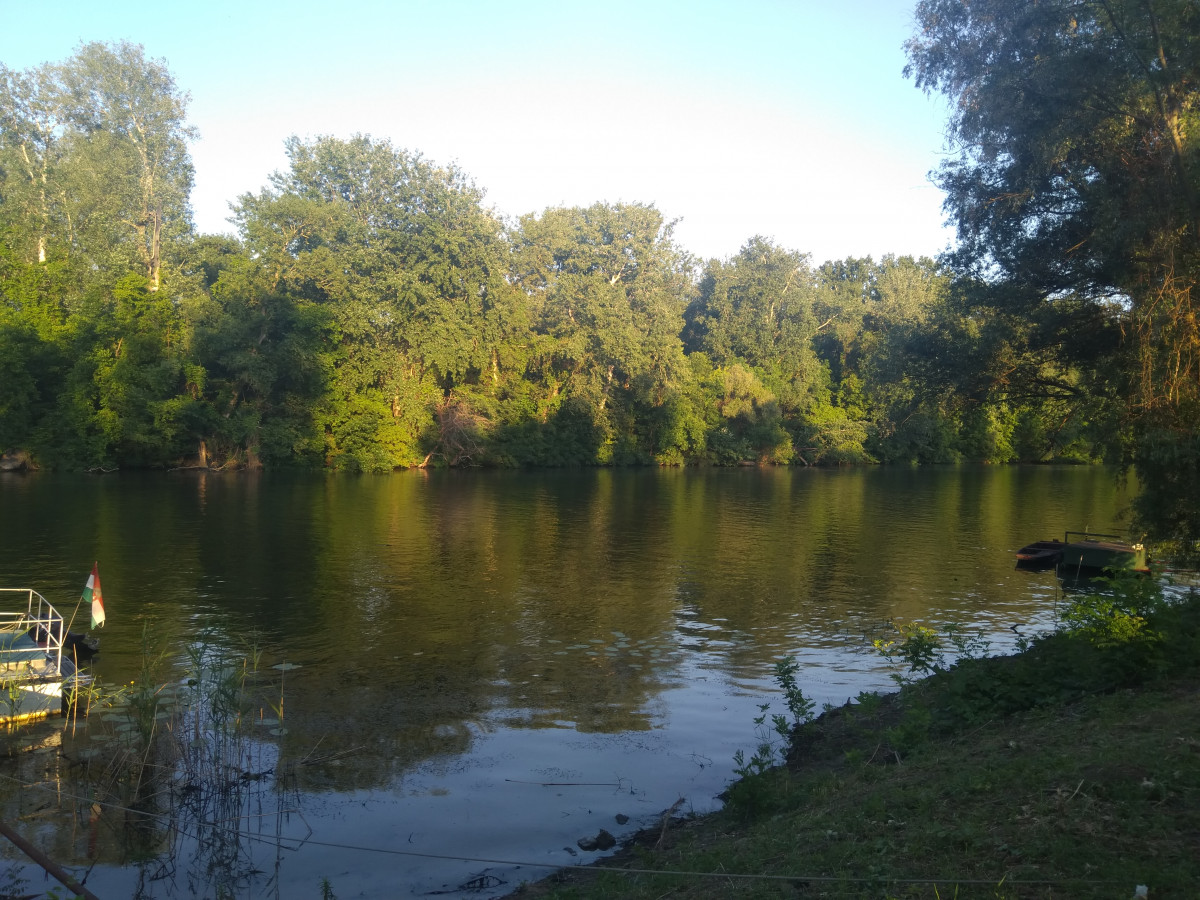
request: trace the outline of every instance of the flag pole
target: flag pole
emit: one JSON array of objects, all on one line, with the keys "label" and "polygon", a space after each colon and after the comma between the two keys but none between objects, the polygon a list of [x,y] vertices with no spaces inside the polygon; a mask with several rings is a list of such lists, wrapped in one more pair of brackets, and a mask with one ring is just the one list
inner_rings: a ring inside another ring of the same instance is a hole
[{"label": "flag pole", "polygon": [[[78,611],[83,599],[83,593],[81,592],[68,624],[66,630],[69,633],[71,627],[77,615]],[[98,561],[94,561],[94,569],[98,567]]]}]

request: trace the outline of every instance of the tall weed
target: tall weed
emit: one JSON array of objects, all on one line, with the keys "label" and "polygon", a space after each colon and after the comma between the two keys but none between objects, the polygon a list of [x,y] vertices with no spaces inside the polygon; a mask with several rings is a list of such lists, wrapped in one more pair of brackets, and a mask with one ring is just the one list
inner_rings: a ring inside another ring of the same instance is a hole
[{"label": "tall weed", "polygon": [[726,796],[731,806],[741,809],[748,814],[758,813],[773,794],[773,789],[767,783],[768,773],[782,761],[791,742],[792,734],[796,727],[812,719],[816,702],[804,694],[797,680],[799,664],[793,656],[786,656],[777,661],[774,668],[774,677],[784,696],[784,701],[790,717],[781,713],[769,714],[770,703],[759,704],[759,715],[753,719],[757,741],[754,752],[748,758],[741,748],[734,753],[734,772],[740,780],[731,787]]}]

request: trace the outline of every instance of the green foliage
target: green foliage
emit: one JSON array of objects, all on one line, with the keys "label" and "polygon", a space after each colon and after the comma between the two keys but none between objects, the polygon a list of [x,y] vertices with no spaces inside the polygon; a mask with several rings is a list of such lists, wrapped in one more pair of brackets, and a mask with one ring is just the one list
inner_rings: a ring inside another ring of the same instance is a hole
[{"label": "green foliage", "polygon": [[1200,535],[1200,431],[1164,424],[1150,425],[1142,430],[1137,441],[1137,468],[1140,490],[1134,501],[1140,520],[1161,539],[1187,542],[1197,540]]},{"label": "green foliage", "polygon": [[20,867],[14,863],[10,863],[5,868],[0,876],[0,890],[6,896],[14,897],[27,895],[29,883],[27,878],[22,875]]},{"label": "green foliage", "polygon": [[920,624],[891,622],[892,627],[899,637],[893,640],[876,639],[873,643],[874,648],[893,665],[901,663],[907,667],[904,671],[892,673],[891,677],[898,684],[912,683],[914,676],[923,677],[945,669],[946,664],[943,643],[936,630]]},{"label": "green foliage", "polygon": [[[1200,177],[1196,83],[1200,73],[1199,11],[1192,3],[1149,4],[1130,0],[1020,4],[991,0],[964,5],[956,0],[922,0],[916,9],[920,32],[908,43],[909,69],[919,88],[946,94],[954,110],[949,129],[959,152],[944,163],[937,180],[947,192],[946,208],[958,223],[958,246],[950,262],[965,279],[987,287],[994,320],[1011,335],[991,346],[1021,350],[1013,365],[992,369],[1000,378],[1012,373],[1055,403],[1078,393],[1081,382],[1108,401],[1109,410],[1090,409],[1092,422],[1107,422],[1104,456],[1133,456],[1145,493],[1138,509],[1145,528],[1155,537],[1193,540],[1199,535],[1200,479],[1196,479],[1196,437],[1200,420],[1200,318],[1197,314],[1196,274],[1200,269]],[[1028,420],[1022,435],[1029,456],[1038,430]]]},{"label": "green foliage", "polygon": [[940,632],[922,625],[897,625],[898,640],[875,642],[876,649],[890,661],[906,667],[891,677],[909,690],[910,711],[899,725],[896,740],[909,746],[922,734],[1042,705],[1073,700],[1089,694],[1138,685],[1161,676],[1195,670],[1200,643],[1200,595],[1193,594],[1170,601],[1155,580],[1124,573],[1109,579],[1098,579],[1085,591],[1069,594],[1058,630],[1022,642],[1017,657],[988,658],[989,646],[981,634],[969,634],[952,625]]},{"label": "green foliage", "polygon": [[59,65],[44,65],[22,73],[0,70],[0,226],[11,224],[18,238],[13,245],[28,264],[62,264],[83,282],[96,274],[111,280],[132,269],[144,277],[152,292],[161,287],[175,242],[191,231],[187,205],[193,175],[186,145],[195,132],[184,123],[189,96],[179,91],[163,61],[146,59],[142,47],[125,42],[111,43],[83,43],[74,56]]},{"label": "green foliage", "polygon": [[750,816],[758,815],[773,798],[774,789],[770,782],[770,773],[778,764],[790,743],[793,730],[812,718],[815,702],[803,694],[796,677],[800,666],[794,657],[788,656],[776,661],[773,675],[784,696],[785,703],[791,718],[779,714],[769,715],[770,703],[759,704],[759,715],[753,719],[758,742],[752,755],[747,757],[741,748],[734,753],[734,773],[739,779],[728,791],[728,803]]},{"label": "green foliage", "polygon": [[[135,45],[91,43],[64,62],[15,73],[0,66],[0,383],[0,450],[25,451],[37,464],[64,468],[321,466],[368,473],[417,466],[841,464],[1123,458],[1134,446],[1123,423],[1123,370],[1111,365],[1123,331],[1119,305],[1071,295],[1039,306],[1026,295],[951,275],[931,260],[889,256],[812,265],[806,254],[754,236],[732,257],[700,265],[674,242],[674,224],[650,204],[622,203],[548,209],[505,224],[483,205],[483,193],[464,172],[367,136],[287,140],[288,167],[234,204],[238,239],[190,233],[187,99],[166,67]],[[1167,442],[1142,442],[1142,462],[1173,470]],[[1177,505],[1179,528],[1191,528],[1184,503]]]},{"label": "green foliage", "polygon": [[1093,580],[1101,588],[1072,594],[1061,615],[1064,628],[1085,638],[1099,648],[1108,648],[1133,642],[1149,645],[1163,639],[1162,635],[1151,629],[1149,623],[1156,613],[1161,615],[1168,605],[1161,588],[1151,578],[1128,572],[1118,572],[1107,578]]},{"label": "green foliage", "polygon": [[[776,662],[774,672],[776,682],[784,693],[785,703],[792,718],[791,725],[785,724],[787,730],[809,720],[812,716],[816,704],[813,700],[805,696],[798,684],[796,675],[799,670],[799,664],[793,656],[786,656]],[[776,721],[776,731],[780,730],[778,721]]]},{"label": "green foliage", "polygon": [[712,262],[700,286],[700,294],[688,309],[688,331],[694,350],[703,350],[717,365],[726,366],[739,362],[768,373],[774,388],[784,394],[801,396],[818,368],[811,341],[823,326],[815,316],[816,285],[804,255],[783,250],[756,236],[729,263]]}]

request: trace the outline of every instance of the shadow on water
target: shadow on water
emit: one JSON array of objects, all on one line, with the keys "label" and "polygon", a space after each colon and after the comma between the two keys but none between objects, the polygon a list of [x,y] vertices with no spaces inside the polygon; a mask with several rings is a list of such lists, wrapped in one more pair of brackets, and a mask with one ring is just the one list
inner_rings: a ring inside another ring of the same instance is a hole
[{"label": "shadow on water", "polygon": [[[130,896],[153,874],[156,895],[184,895],[226,870],[235,893],[314,893],[323,877],[348,894],[443,889],[487,873],[508,885],[543,872],[397,854],[517,859],[554,866],[579,860],[575,841],[627,815],[632,830],[684,796],[689,810],[707,811],[732,774],[732,753],[751,744],[757,704],[773,694],[772,665],[782,654],[796,655],[805,694],[833,703],[891,683],[870,642],[891,619],[977,626],[1003,644],[1051,619],[1057,588],[1052,574],[1014,571],[1012,552],[1035,537],[1080,527],[1117,530],[1129,496],[1111,472],[1094,468],[961,468],[944,469],[495,472],[409,472],[383,478],[288,474],[234,475],[0,476],[5,531],[0,567],[7,585],[32,586],[68,610],[94,560],[102,570],[109,617],[95,671],[108,686],[140,680],[144,627],[164,653],[161,680],[186,695],[198,645],[228,660],[254,637],[258,723],[242,719],[236,758],[211,767],[238,789],[196,810],[190,825],[158,823],[187,809],[177,784],[160,791],[137,841],[130,843],[124,820],[67,799],[90,752],[105,749],[93,732],[128,714],[90,718],[81,730],[49,729],[59,743],[11,756],[0,804],[31,826],[64,864],[95,867],[89,885]],[[203,824],[233,821],[239,828],[203,832]]]}]

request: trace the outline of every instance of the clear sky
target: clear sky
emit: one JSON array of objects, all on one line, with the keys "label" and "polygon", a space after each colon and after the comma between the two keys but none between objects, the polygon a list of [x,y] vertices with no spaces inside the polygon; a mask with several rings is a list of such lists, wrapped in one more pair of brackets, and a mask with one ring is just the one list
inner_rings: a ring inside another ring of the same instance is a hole
[{"label": "clear sky", "polygon": [[811,255],[814,261],[871,254],[935,255],[953,240],[941,210],[942,195],[927,179],[944,154],[945,106],[938,98],[927,98],[903,77],[903,43],[913,30],[912,4],[901,0],[689,0],[610,0],[589,4],[560,0],[395,0],[163,3],[98,0],[38,3],[0,0],[0,62],[17,69],[67,58],[82,41],[124,39],[144,45],[148,56],[165,59],[181,88],[191,93],[190,119],[202,136],[191,148],[196,171],[193,208],[201,232],[230,231],[228,203],[242,193],[261,189],[270,172],[287,166],[282,144],[287,136],[371,134],[439,162],[455,162],[486,191],[486,202],[509,218],[555,206],[625,201],[652,203],[669,219],[681,219],[675,235],[684,248],[703,258],[731,256],[755,233]]}]

